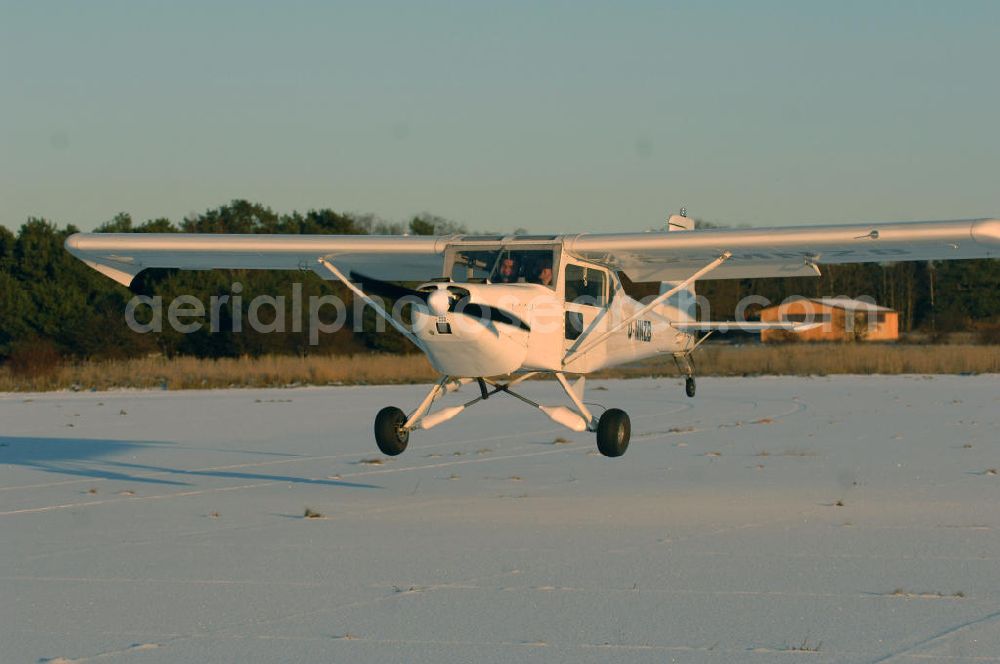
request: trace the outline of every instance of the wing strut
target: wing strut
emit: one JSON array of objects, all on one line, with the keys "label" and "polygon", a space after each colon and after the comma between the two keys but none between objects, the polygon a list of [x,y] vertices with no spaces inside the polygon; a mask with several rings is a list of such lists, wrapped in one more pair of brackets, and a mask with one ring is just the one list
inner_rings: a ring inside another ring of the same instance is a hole
[{"label": "wing strut", "polygon": [[332,274],[341,281],[356,295],[361,298],[379,314],[423,352],[427,354],[427,349],[423,342],[418,338],[400,322],[396,320],[379,304],[370,297],[362,290],[354,284],[334,265],[325,258],[321,257],[317,261]]},{"label": "wing strut", "polygon": [[[571,351],[564,357],[563,367],[577,360],[613,334],[644,315],[662,303],[671,296],[688,286],[693,282],[714,270],[727,261],[733,254],[729,251],[725,251],[722,255],[669,290],[661,294],[636,312],[616,324],[585,345],[578,342],[577,349]],[[589,334],[580,341],[587,341]]]}]

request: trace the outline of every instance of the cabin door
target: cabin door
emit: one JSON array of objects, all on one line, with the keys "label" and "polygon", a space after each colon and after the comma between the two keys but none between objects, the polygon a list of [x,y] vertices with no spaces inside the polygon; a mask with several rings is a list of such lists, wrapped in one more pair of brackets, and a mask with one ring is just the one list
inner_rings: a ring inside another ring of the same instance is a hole
[{"label": "cabin door", "polygon": [[609,275],[605,269],[591,265],[567,261],[564,266],[562,277],[565,306],[564,348],[568,350],[576,345],[579,339],[586,334],[598,333],[607,328],[607,317],[609,298]]}]

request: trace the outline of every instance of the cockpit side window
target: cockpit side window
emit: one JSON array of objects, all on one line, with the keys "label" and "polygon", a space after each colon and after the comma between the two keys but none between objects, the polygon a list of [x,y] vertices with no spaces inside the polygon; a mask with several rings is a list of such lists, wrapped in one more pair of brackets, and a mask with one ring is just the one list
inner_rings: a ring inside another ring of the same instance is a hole
[{"label": "cockpit side window", "polygon": [[595,306],[607,306],[607,276],[605,272],[599,269],[570,263],[566,265],[565,276],[565,298],[567,302]]}]

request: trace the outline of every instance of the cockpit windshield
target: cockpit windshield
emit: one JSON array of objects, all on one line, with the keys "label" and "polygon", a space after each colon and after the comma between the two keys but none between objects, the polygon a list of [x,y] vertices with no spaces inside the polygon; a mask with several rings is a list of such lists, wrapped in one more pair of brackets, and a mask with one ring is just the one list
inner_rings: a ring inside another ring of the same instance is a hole
[{"label": "cockpit windshield", "polygon": [[553,288],[555,284],[553,268],[554,251],[550,249],[505,249],[486,250],[464,249],[455,252],[451,278],[457,282],[472,282],[476,281],[494,283],[534,283]]},{"label": "cockpit windshield", "polygon": [[457,251],[454,255],[451,277],[454,282],[484,282],[491,273],[499,255],[499,250],[477,250],[471,249]]}]

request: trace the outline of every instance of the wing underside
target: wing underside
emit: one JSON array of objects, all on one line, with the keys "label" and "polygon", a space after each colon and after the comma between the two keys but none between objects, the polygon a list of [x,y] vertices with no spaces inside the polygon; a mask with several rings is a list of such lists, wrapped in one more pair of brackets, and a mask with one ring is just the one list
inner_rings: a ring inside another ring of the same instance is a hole
[{"label": "wing underside", "polygon": [[319,259],[324,258],[335,262],[343,271],[361,270],[377,278],[395,281],[423,280],[440,274],[445,244],[441,238],[421,236],[349,236],[185,234],[88,234],[71,235],[66,242],[66,249],[93,268],[127,286],[138,273],[147,268],[176,268],[194,270],[223,269],[257,269],[315,271],[324,278],[331,278],[320,266]]},{"label": "wing underside", "polygon": [[709,275],[708,279],[722,279],[797,276],[818,276],[820,264],[990,258],[1000,257],[1000,219],[958,221],[877,223],[828,226],[703,230],[617,234],[586,234],[566,239],[566,250],[578,257],[603,263],[623,271],[634,281],[681,281],[728,250],[733,256]]}]

